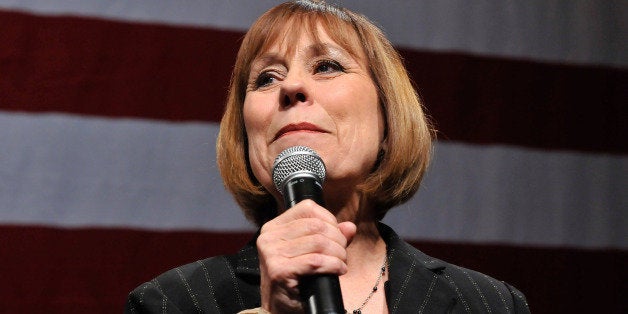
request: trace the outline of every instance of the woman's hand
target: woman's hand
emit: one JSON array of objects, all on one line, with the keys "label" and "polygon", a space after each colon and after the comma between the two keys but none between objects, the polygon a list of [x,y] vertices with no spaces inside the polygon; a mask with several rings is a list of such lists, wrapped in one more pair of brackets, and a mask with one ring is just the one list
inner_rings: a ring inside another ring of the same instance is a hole
[{"label": "woman's hand", "polygon": [[274,219],[263,225],[260,235],[257,240],[257,246],[259,253],[261,277],[261,294],[262,308],[273,313],[292,312],[302,312],[298,289],[299,277],[304,275],[323,274],[334,274],[341,275],[347,272],[346,258],[347,258],[346,248],[350,240],[356,234],[356,226],[350,222],[338,223],[334,215],[311,200],[304,200]]}]

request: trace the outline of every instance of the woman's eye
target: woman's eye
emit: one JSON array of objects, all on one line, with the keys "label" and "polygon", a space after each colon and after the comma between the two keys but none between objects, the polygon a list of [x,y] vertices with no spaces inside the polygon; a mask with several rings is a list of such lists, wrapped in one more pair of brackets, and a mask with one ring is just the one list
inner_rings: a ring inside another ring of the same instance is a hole
[{"label": "woman's eye", "polygon": [[271,74],[267,72],[264,72],[259,75],[255,81],[255,87],[257,88],[264,87],[270,85],[275,82],[275,77]]},{"label": "woman's eye", "polygon": [[344,71],[344,69],[338,62],[331,60],[325,60],[318,62],[315,67],[315,73],[327,73],[339,71]]}]

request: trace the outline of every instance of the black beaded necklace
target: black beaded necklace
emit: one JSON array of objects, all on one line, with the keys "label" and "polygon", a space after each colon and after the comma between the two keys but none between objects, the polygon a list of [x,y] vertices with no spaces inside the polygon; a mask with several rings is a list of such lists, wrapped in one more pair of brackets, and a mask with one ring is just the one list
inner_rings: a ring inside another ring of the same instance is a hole
[{"label": "black beaded necklace", "polygon": [[388,262],[387,257],[387,253],[384,258],[384,261],[382,266],[381,266],[379,274],[377,279],[374,285],[369,294],[366,298],[358,308],[353,310],[352,313],[355,314],[362,314],[362,310],[374,294],[378,289],[378,287],[386,271]]}]

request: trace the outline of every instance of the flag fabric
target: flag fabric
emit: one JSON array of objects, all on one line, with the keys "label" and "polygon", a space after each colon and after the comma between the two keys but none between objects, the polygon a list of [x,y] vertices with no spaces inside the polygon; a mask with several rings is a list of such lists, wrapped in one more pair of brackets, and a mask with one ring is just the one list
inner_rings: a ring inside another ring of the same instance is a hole
[{"label": "flag fabric", "polygon": [[[215,141],[233,64],[240,40],[254,19],[278,1],[136,1],[92,0],[76,1],[0,0],[0,253],[1,259],[0,312],[95,313],[122,312],[127,292],[169,268],[210,256],[236,251],[255,231],[223,186],[215,162]],[[628,310],[626,298],[628,234],[628,6],[624,1],[424,1],[346,1],[340,3],[371,18],[397,46],[438,131],[434,160],[416,197],[390,212],[384,221],[425,253],[506,280],[524,292],[534,313],[585,312],[621,313]]]}]

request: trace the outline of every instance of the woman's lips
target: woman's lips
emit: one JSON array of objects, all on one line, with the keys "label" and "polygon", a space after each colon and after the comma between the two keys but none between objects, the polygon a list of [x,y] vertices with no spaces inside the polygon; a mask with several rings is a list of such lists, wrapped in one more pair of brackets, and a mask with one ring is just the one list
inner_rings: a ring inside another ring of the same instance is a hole
[{"label": "woman's lips", "polygon": [[290,124],[285,126],[279,130],[275,136],[274,140],[276,140],[285,135],[294,132],[318,132],[327,133],[326,131],[320,128],[313,124],[305,122],[301,122],[303,123]]}]

